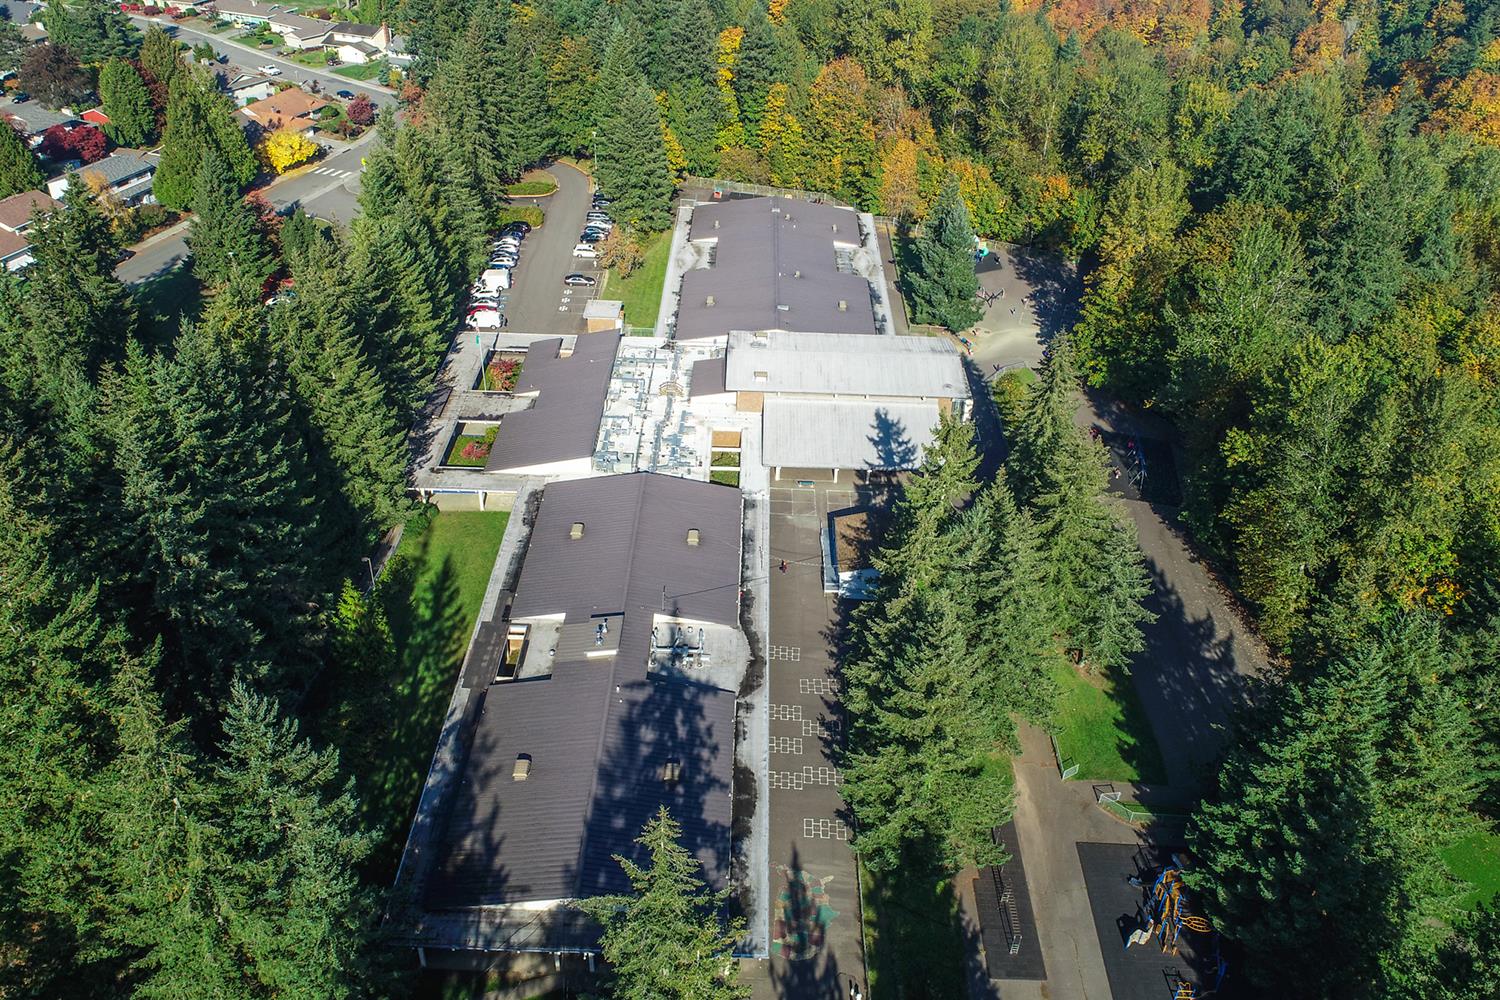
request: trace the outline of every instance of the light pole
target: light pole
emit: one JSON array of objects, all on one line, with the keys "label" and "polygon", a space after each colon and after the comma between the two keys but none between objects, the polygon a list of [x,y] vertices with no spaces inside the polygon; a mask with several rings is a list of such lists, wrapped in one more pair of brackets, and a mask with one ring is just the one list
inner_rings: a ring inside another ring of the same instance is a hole
[{"label": "light pole", "polygon": [[372,592],[375,588],[375,575],[373,571],[373,564],[371,558],[367,556],[365,557],[361,557],[366,564],[369,573],[370,583],[369,590]]}]

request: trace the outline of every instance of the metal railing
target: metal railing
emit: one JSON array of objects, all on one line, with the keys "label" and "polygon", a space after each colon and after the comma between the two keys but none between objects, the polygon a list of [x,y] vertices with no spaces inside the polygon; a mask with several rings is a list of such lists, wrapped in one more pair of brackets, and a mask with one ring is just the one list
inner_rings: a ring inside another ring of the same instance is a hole
[{"label": "metal railing", "polygon": [[1077,762],[1063,753],[1060,748],[1054,735],[1049,734],[1060,776],[1064,780],[1070,779],[1078,774],[1080,766]]}]

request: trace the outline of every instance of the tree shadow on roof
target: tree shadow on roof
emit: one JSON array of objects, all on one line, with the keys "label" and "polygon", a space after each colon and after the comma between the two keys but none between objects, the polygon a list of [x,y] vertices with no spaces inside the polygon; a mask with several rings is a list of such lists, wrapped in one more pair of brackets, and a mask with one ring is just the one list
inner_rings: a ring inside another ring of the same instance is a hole
[{"label": "tree shadow on roof", "polygon": [[920,461],[920,450],[911,439],[903,422],[895,418],[884,408],[877,408],[874,415],[873,432],[867,439],[875,449],[875,467],[889,469],[914,468]]}]

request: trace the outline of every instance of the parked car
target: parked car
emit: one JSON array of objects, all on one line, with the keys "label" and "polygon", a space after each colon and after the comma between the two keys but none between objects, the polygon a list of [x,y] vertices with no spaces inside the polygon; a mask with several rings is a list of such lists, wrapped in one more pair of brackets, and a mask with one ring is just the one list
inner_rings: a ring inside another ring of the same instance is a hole
[{"label": "parked car", "polygon": [[273,64],[267,64],[257,67],[257,72],[263,75],[273,77],[281,75],[282,71],[279,67]]},{"label": "parked car", "polygon": [[587,230],[580,234],[579,242],[591,245],[602,241],[604,234],[594,231]]},{"label": "parked car", "polygon": [[572,252],[574,257],[589,259],[596,259],[598,255],[594,247],[589,242],[581,242],[575,246]]},{"label": "parked car", "polygon": [[518,220],[506,224],[501,230],[501,236],[510,233],[514,233],[524,237],[531,232],[532,228],[531,224]]},{"label": "parked car", "polygon": [[346,90],[340,90],[336,92],[336,96],[344,100],[353,100],[356,96],[352,91]]},{"label": "parked car", "polygon": [[513,249],[518,249],[522,241],[520,237],[516,236],[506,236],[492,242],[492,248],[497,248],[507,247]]},{"label": "parked car", "polygon": [[582,231],[596,233],[602,236],[607,235],[610,230],[603,226],[593,224],[589,224],[584,227]]},{"label": "parked car", "polygon": [[590,275],[576,272],[565,275],[563,279],[564,286],[585,287],[594,287],[597,283],[597,279]]},{"label": "parked car", "polygon": [[468,315],[468,324],[471,329],[498,329],[501,325],[501,315],[497,309],[491,306],[485,306],[475,309],[471,309]]},{"label": "parked car", "polygon": [[512,283],[512,273],[510,269],[491,267],[482,273],[475,286],[477,290],[489,291],[510,288]]},{"label": "parked car", "polygon": [[22,91],[17,91],[12,94],[10,99],[12,103],[24,103],[30,99],[29,93]]},{"label": "parked car", "polygon": [[586,213],[586,222],[593,222],[612,223],[613,221],[610,215],[604,212],[592,212]]},{"label": "parked car", "polygon": [[605,220],[594,220],[590,219],[585,224],[585,228],[595,229],[606,233],[612,230],[614,225],[612,222]]}]

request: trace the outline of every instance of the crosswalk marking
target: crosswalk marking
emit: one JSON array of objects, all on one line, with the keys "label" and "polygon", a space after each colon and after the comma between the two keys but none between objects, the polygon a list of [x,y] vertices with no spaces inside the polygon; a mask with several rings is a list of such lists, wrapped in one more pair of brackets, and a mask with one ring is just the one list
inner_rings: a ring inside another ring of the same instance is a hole
[{"label": "crosswalk marking", "polygon": [[328,167],[317,167],[311,172],[315,174],[343,178],[352,176],[352,171]]}]

